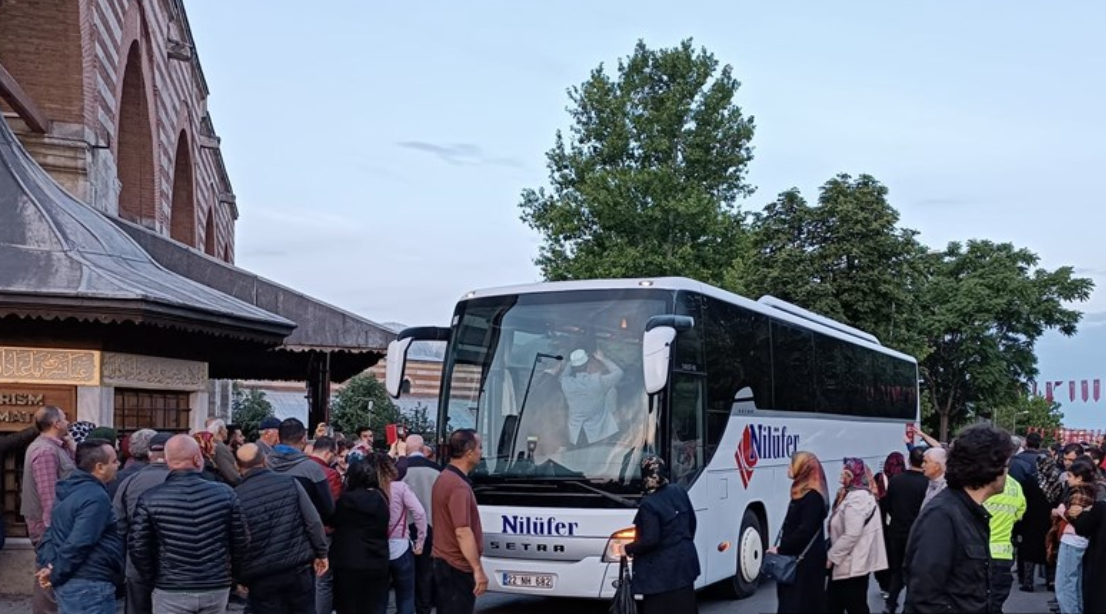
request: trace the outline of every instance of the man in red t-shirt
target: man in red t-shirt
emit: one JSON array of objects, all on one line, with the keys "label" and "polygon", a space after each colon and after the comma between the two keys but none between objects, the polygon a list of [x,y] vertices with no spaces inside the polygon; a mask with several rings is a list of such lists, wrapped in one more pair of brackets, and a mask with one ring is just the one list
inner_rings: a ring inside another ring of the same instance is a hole
[{"label": "man in red t-shirt", "polygon": [[432,503],[435,533],[432,552],[437,614],[473,614],[476,598],[486,592],[488,580],[481,563],[483,536],[477,504],[468,475],[479,464],[482,454],[482,447],[479,435],[473,429],[459,429],[450,436],[448,447],[450,458],[449,463],[435,482],[432,492]]},{"label": "man in red t-shirt", "polygon": [[[336,504],[342,493],[342,479],[339,473],[332,465],[336,459],[337,445],[334,439],[328,436],[320,436],[315,440],[312,453],[309,457],[312,461],[321,466],[326,476],[332,498]],[[333,609],[333,578],[332,571],[328,569],[324,574],[316,579],[316,611],[330,613]],[[333,529],[327,525],[326,530],[327,540],[329,545]]]}]

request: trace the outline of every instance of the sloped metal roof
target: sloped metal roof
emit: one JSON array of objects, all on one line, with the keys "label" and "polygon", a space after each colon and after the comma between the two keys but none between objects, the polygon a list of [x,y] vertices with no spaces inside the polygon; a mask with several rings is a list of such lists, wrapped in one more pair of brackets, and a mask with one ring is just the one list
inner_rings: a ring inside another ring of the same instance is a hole
[{"label": "sloped metal roof", "polygon": [[0,118],[0,317],[9,316],[150,324],[196,330],[278,343],[296,328],[295,322],[170,271],[158,263],[129,236],[103,214],[80,202],[57,184],[24,149],[6,121]]}]

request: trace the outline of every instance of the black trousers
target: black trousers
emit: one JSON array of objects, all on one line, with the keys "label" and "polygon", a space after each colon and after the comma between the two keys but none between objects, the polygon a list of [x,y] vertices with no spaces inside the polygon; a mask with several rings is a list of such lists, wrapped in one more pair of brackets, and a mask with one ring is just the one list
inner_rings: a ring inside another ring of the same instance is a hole
[{"label": "black trousers", "polygon": [[641,614],[698,614],[696,597],[693,585],[679,589],[663,593],[643,596],[640,609]]},{"label": "black trousers", "polygon": [[437,614],[473,614],[475,607],[476,598],[473,592],[475,588],[475,579],[474,574],[458,570],[441,559],[433,559],[434,582],[435,588]]},{"label": "black trousers", "polygon": [[903,536],[893,536],[888,541],[888,548],[889,570],[887,592],[888,596],[885,601],[887,611],[892,613],[898,611],[900,595],[905,588],[905,582],[902,568],[907,538]]},{"label": "black trousers", "polygon": [[[426,539],[422,554],[415,557],[415,608],[416,614],[430,614],[434,606],[434,583],[433,560],[431,554],[433,541],[433,532],[432,527],[428,526]],[[414,530],[409,534],[414,535]]]},{"label": "black trousers", "polygon": [[128,577],[125,582],[125,614],[152,614],[152,587],[148,586],[137,579]]},{"label": "black trousers", "polygon": [[[333,573],[334,581],[334,606],[337,614],[376,614],[379,602],[387,600],[390,586],[387,572],[381,573],[370,573],[347,570],[337,569]],[[311,610],[305,611],[314,611],[314,603]]]},{"label": "black trousers", "polygon": [[251,614],[300,614],[315,611],[315,578],[313,565],[303,567],[253,581],[249,585],[248,605]]},{"label": "black trousers", "polygon": [[841,580],[829,580],[827,595],[827,609],[829,614],[870,614],[867,595],[868,591],[870,573],[863,576]]},{"label": "black trousers", "polygon": [[991,586],[988,607],[989,614],[1002,614],[1004,605],[1011,592],[1014,580],[1013,573],[1013,561],[1007,560],[993,559],[990,570]]}]

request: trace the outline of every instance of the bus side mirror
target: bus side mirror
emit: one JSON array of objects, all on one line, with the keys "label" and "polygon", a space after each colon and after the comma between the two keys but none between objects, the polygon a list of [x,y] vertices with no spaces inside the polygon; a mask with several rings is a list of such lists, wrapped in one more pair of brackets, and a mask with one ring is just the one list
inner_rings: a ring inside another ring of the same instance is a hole
[{"label": "bus side mirror", "polygon": [[400,340],[395,340],[389,343],[386,360],[386,370],[385,383],[388,394],[394,398],[399,398],[403,390],[407,354],[411,344],[414,340],[412,337]]},{"label": "bus side mirror", "polygon": [[415,327],[405,329],[399,333],[396,339],[389,344],[386,359],[385,387],[389,395],[395,398],[399,398],[404,389],[406,361],[411,344],[416,341],[440,341],[447,342],[450,337],[451,329],[440,327]]},{"label": "bus side mirror", "polygon": [[687,316],[664,315],[651,318],[646,325],[646,329],[643,338],[642,350],[644,381],[647,394],[656,394],[665,388],[668,383],[669,368],[671,352],[671,345],[678,333],[690,330],[694,327],[694,319]]}]

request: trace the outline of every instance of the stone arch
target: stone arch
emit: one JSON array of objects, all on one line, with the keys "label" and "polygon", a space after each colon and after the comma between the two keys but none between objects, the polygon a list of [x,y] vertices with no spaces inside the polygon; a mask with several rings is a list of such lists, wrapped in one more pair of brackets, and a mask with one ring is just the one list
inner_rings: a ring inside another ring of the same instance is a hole
[{"label": "stone arch", "polygon": [[214,212],[216,207],[212,206],[208,210],[205,226],[205,245],[204,250],[206,254],[215,257],[216,255],[217,241],[215,219]]},{"label": "stone arch", "polygon": [[186,130],[180,130],[174,161],[170,221],[170,237],[191,247],[197,247],[196,218],[197,220],[193,162],[190,139]]},{"label": "stone arch", "polygon": [[156,229],[156,163],[153,125],[143,62],[139,42],[134,40],[129,49],[123,74],[118,119],[117,159],[118,175],[121,185],[119,200],[120,217]]}]

